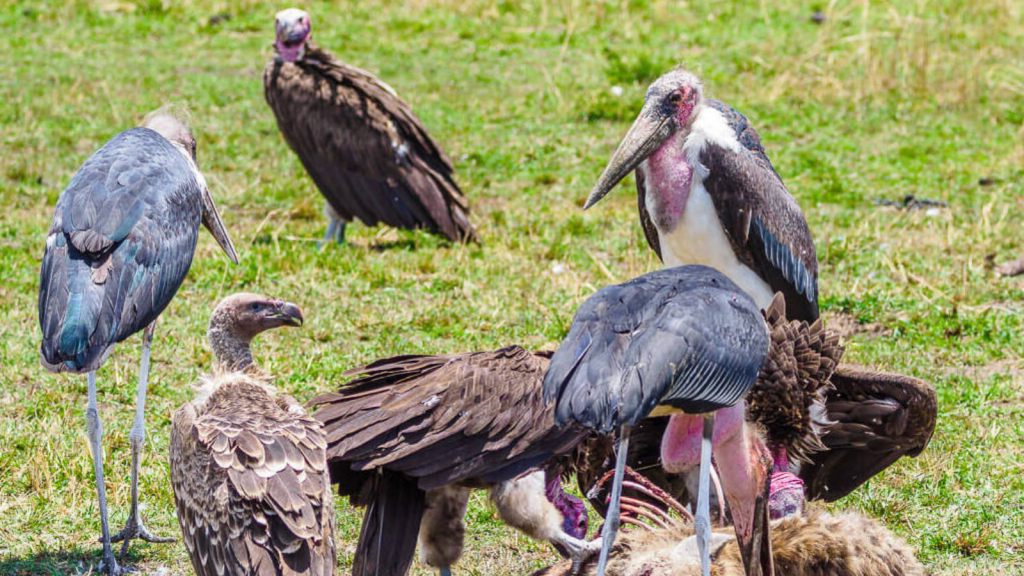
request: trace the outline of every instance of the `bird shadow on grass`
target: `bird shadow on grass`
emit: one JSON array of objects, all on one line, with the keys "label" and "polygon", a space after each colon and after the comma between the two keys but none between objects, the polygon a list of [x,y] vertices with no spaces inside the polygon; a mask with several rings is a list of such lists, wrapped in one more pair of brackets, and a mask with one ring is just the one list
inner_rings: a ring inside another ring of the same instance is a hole
[{"label": "bird shadow on grass", "polygon": [[[45,551],[34,554],[22,556],[0,556],[0,576],[32,576],[43,575],[62,576],[72,574],[98,574],[99,565],[102,560],[99,548],[94,551],[85,551],[77,549],[58,551]],[[124,563],[129,567],[135,567],[142,559],[130,550]]]}]

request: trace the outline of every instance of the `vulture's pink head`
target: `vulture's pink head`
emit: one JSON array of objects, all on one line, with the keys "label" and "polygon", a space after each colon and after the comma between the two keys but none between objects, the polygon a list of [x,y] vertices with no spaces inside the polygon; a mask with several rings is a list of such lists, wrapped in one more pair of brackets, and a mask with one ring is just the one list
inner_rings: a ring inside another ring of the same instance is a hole
[{"label": "vulture's pink head", "polygon": [[275,17],[275,26],[276,32],[275,47],[282,60],[289,62],[295,62],[303,57],[306,43],[311,34],[311,21],[308,12],[295,8],[290,8],[277,13]]},{"label": "vulture's pink head", "polygon": [[[586,506],[581,499],[564,491],[562,487],[560,477],[557,475],[546,484],[545,493],[547,498],[563,516],[562,532],[577,539],[584,539],[589,529],[589,518]],[[554,546],[563,557],[569,556],[559,545]]]}]

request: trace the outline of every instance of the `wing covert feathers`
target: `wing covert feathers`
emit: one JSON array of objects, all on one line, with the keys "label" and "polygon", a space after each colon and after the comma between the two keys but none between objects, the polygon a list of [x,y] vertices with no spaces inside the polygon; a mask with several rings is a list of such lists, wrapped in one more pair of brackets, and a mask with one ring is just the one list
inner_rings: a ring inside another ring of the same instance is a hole
[{"label": "wing covert feathers", "polygon": [[182,537],[198,576],[249,575],[333,575],[335,564],[333,507],[321,425],[289,397],[271,395],[265,383],[241,373],[221,374],[206,402],[187,403],[173,415],[170,445],[171,476]]}]

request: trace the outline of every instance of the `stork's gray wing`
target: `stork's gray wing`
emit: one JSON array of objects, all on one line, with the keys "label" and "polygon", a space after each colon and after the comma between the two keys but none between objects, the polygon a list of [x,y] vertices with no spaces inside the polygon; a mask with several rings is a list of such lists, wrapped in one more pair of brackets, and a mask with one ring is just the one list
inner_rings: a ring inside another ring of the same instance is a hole
[{"label": "stork's gray wing", "polygon": [[264,70],[265,98],[275,114],[280,130],[334,210],[347,220],[357,217],[369,226],[382,222],[395,227],[426,229],[455,241],[476,240],[476,233],[469,221],[467,201],[454,180],[452,165],[406,103],[389,87],[369,73],[338,62],[326,51],[311,47],[303,61],[294,64],[273,59]]},{"label": "stork's gray wing", "polygon": [[200,414],[188,403],[174,414],[170,444],[171,477],[181,534],[197,576],[306,575],[331,575],[335,568],[331,491],[324,452],[325,445],[319,423],[308,417],[278,412],[269,420],[244,403],[229,409]]},{"label": "stork's gray wing", "polygon": [[575,427],[559,428],[554,425],[553,409],[543,402],[541,384],[549,356],[512,346],[494,351],[442,356],[403,356],[382,360],[348,372],[359,377],[342,386],[338,392],[322,395],[310,402],[317,408],[313,415],[324,423],[333,480],[342,484],[342,492],[347,494],[345,475],[382,468],[415,477],[423,490],[471,479],[493,482],[507,480],[574,446],[585,432]]},{"label": "stork's gray wing", "polygon": [[38,308],[43,338],[41,346],[42,362],[51,370],[92,371],[109,355],[110,347],[153,322],[173,298],[192,262],[202,214],[202,186],[185,157],[159,134],[146,128],[135,128],[118,134],[84,163],[59,198],[47,241],[41,269]]},{"label": "stork's gray wing", "polygon": [[742,114],[717,101],[709,101],[710,105],[722,112],[733,128],[743,148],[738,153],[709,142],[700,155],[700,161],[710,171],[703,183],[712,199],[725,231],[741,261],[767,281],[772,290],[784,294],[790,319],[812,322],[819,317],[817,280],[818,268],[815,246],[805,218],[796,200],[788,191],[765,154],[757,134]]},{"label": "stork's gray wing", "polygon": [[574,422],[608,433],[623,424],[636,424],[657,406],[668,406],[692,413],[712,411],[738,402],[754,382],[768,349],[768,336],[763,317],[749,296],[718,271],[704,266],[686,266],[651,272],[624,284],[603,288],[581,305],[566,338],[554,356],[544,381],[545,398],[556,398],[556,423]]},{"label": "stork's gray wing", "polygon": [[904,456],[917,457],[928,444],[933,434],[937,415],[937,398],[934,388],[924,381],[911,377],[856,368],[848,365],[840,365],[832,375],[831,381],[835,388],[829,395],[826,403],[829,419],[836,421],[821,438],[828,451],[811,455],[811,462],[803,467],[800,474],[805,482],[808,497],[832,502],[848,494],[866,481]]}]

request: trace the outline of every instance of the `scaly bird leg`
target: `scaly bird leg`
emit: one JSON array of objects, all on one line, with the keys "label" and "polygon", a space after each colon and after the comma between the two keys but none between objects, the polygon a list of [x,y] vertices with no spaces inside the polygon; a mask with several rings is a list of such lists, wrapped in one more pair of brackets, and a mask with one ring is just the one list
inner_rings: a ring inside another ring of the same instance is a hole
[{"label": "scaly bird leg", "polygon": [[87,425],[87,434],[93,459],[101,523],[103,551],[103,559],[100,565],[99,570],[112,576],[118,576],[123,573],[114,556],[111,547],[104,478],[102,447],[101,443],[103,434],[102,425],[98,414],[95,371],[90,371],[88,375],[88,401],[86,413]]},{"label": "scaly bird leg", "polygon": [[627,458],[629,441],[630,427],[627,423],[620,427],[616,457],[615,474],[605,523],[602,532],[602,546],[597,567],[596,576],[604,576],[608,563],[610,551],[618,532],[620,521],[620,504],[625,466]]},{"label": "scaly bird leg", "polygon": [[111,538],[111,542],[122,542],[120,557],[124,561],[130,541],[134,539],[141,539],[148,542],[159,543],[173,542],[175,539],[171,537],[159,537],[150,533],[143,523],[139,510],[138,480],[141,454],[145,438],[145,423],[144,419],[146,394],[148,385],[148,376],[150,365],[150,351],[156,322],[154,321],[143,332],[143,347],[137,391],[137,402],[134,422],[129,435],[132,459],[131,476],[131,504],[127,523],[122,530]]},{"label": "scaly bird leg", "polygon": [[709,504],[710,496],[710,478],[712,443],[714,427],[714,413],[703,415],[703,432],[700,456],[698,494],[697,507],[694,524],[701,564],[702,576],[710,576],[710,543],[711,539],[710,508]]},{"label": "scaly bird leg", "polygon": [[317,243],[317,247],[322,249],[328,243],[333,240],[336,244],[341,245],[345,243],[345,229],[347,222],[340,217],[328,203],[324,211],[328,218],[328,225],[323,239]]}]

